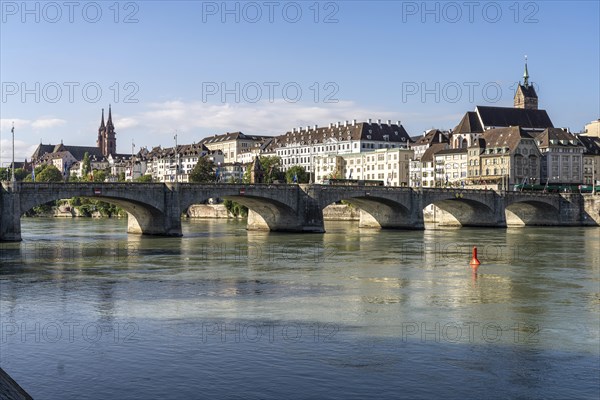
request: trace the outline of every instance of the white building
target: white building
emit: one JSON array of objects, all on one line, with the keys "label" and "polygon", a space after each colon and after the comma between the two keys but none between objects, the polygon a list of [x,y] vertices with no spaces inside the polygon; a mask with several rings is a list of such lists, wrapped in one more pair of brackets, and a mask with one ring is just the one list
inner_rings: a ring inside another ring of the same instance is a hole
[{"label": "white building", "polygon": [[189,182],[189,175],[195,167],[200,157],[206,156],[217,166],[224,163],[224,156],[218,151],[212,152],[200,143],[188,145],[180,145],[176,148],[167,148],[163,149],[159,146],[152,149],[147,155],[147,169],[145,173],[151,175],[154,182],[180,182],[184,183]]},{"label": "white building", "polygon": [[389,148],[387,149],[380,149],[370,152],[347,154],[342,156],[343,164],[343,177],[347,179],[374,180],[382,181],[387,186],[408,186],[409,182],[409,164],[414,155],[413,149],[395,148]]},{"label": "white building", "polygon": [[442,181],[437,178],[435,164],[435,154],[440,151],[448,149],[448,143],[432,143],[418,160],[414,159],[409,161],[409,186],[417,188],[430,188],[442,186]]},{"label": "white building", "polygon": [[291,167],[297,165],[302,166],[311,176],[311,182],[320,181],[335,169],[342,173],[340,161],[334,157],[371,151],[379,149],[407,148],[410,142],[410,137],[399,121],[393,125],[390,119],[386,123],[370,121],[357,123],[357,120],[349,121],[333,123],[326,127],[311,126],[295,128],[283,135],[274,138],[265,149],[265,153],[281,157],[281,168],[284,172]]},{"label": "white building", "polygon": [[[201,140],[200,144],[205,146],[209,150],[214,153],[221,152],[225,163],[233,163],[238,162],[247,163],[252,162],[254,158],[245,153],[253,152],[260,151],[261,146],[267,141],[271,139],[269,136],[247,135],[240,132],[228,133],[207,137]],[[239,154],[245,162],[238,159]]]},{"label": "white building", "polygon": [[452,186],[465,185],[467,177],[467,163],[468,153],[466,148],[456,148],[450,149],[441,150],[434,154],[436,170],[436,181],[441,183],[442,186]]}]

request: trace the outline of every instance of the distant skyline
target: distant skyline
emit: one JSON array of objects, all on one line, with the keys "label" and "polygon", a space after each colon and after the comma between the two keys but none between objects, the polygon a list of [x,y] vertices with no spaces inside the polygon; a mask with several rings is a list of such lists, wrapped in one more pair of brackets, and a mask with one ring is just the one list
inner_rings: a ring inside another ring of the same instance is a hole
[{"label": "distant skyline", "polygon": [[578,132],[590,121],[600,118],[600,6],[598,1],[492,2],[333,1],[213,2],[208,1],[36,2],[0,1],[0,76],[1,86],[0,131],[1,138],[0,163],[4,167],[11,159],[11,125],[15,123],[15,160],[24,161],[39,143],[49,144],[95,145],[102,110],[112,106],[119,153],[130,153],[132,142],[138,147],[173,146],[176,132],[179,144],[197,142],[210,135],[236,131],[260,135],[280,135],[295,127],[349,120],[400,120],[412,137],[430,128],[452,129],[464,114],[479,105],[512,107],[516,84],[523,79],[525,54],[528,58],[529,75],[539,95],[539,108],[546,109],[555,126]]}]

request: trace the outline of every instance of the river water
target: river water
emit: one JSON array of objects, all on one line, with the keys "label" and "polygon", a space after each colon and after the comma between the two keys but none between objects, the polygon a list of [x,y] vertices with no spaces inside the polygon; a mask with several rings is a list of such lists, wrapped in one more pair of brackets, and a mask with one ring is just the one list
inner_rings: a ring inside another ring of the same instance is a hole
[{"label": "river water", "polygon": [[[0,244],[0,365],[36,399],[282,399],[446,398],[599,399],[600,390],[600,228],[544,228],[395,231],[365,230],[350,222],[326,223],[327,234],[283,234],[246,232],[244,223],[219,220],[185,222],[183,238],[158,238],[127,235],[125,220],[24,219],[22,243]],[[472,245],[478,245],[481,266],[475,274],[468,264]]]}]

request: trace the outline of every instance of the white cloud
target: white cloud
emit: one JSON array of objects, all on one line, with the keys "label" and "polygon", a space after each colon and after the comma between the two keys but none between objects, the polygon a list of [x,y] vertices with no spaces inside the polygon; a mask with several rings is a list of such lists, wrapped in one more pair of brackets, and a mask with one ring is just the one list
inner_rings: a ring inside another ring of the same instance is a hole
[{"label": "white cloud", "polygon": [[37,145],[27,141],[33,133],[65,125],[68,121],[57,118],[53,118],[41,117],[34,120],[30,120],[14,118],[4,118],[0,119],[0,164],[5,167],[12,161],[12,135],[11,130],[14,122],[15,132],[15,140],[14,144],[15,150],[15,160],[20,162],[30,158]]},{"label": "white cloud", "polygon": [[[36,149],[37,145],[33,145],[24,141],[15,139],[15,162],[22,162],[26,159],[29,160],[31,156]],[[7,167],[10,163],[12,159],[12,139],[7,139],[3,138],[0,142],[0,165],[3,167]]]},{"label": "white cloud", "polygon": [[14,122],[15,132],[16,135],[20,129],[31,129],[40,130],[58,127],[64,125],[68,122],[62,119],[56,118],[41,118],[34,120],[16,119],[4,118],[0,120],[0,128],[5,135],[7,134],[4,132],[10,132]]},{"label": "white cloud", "polygon": [[40,119],[36,120],[31,123],[31,127],[35,129],[45,129],[52,128],[66,124],[66,121],[62,119],[55,118],[52,118],[48,119]]},{"label": "white cloud", "polygon": [[[343,101],[336,103],[317,105],[294,104],[281,100],[273,102],[266,101],[253,104],[226,104],[218,105],[203,103],[198,101],[186,103],[179,101],[172,101],[161,103],[151,103],[146,111],[127,119],[126,126],[132,126],[143,127],[145,132],[157,135],[178,131],[193,135],[199,134],[202,130],[206,136],[206,131],[221,133],[229,131],[242,131],[246,133],[275,135],[282,134],[294,127],[318,124],[322,126],[332,122],[359,119],[365,120],[369,118],[394,119],[399,117],[396,113],[376,111],[360,107],[353,102]],[[115,120],[115,125],[121,126],[121,121]]]}]

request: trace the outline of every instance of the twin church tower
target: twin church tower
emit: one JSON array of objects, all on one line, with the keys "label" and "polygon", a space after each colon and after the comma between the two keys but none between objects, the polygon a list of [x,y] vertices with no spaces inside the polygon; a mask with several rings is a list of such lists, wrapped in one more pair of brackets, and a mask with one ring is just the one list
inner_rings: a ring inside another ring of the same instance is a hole
[{"label": "twin church tower", "polygon": [[97,146],[100,151],[104,157],[108,157],[110,155],[116,155],[116,139],[114,127],[112,120],[111,110],[111,106],[109,104],[108,119],[105,126],[104,119],[104,109],[102,109],[102,113],[101,122],[99,129],[98,128]]}]

